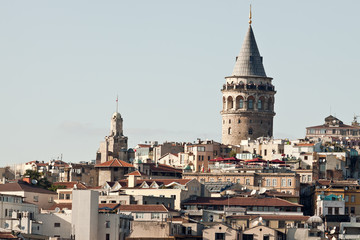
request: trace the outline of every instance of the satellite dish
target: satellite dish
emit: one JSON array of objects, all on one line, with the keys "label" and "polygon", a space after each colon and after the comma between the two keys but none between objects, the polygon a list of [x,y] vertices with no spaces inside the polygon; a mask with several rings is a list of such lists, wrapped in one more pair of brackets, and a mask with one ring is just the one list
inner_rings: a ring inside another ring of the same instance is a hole
[{"label": "satellite dish", "polygon": [[250,195],[255,195],[256,194],[256,190],[255,189],[251,191]]},{"label": "satellite dish", "polygon": [[264,194],[265,193],[267,189],[265,188],[261,188],[259,192],[259,194]]},{"label": "satellite dish", "polygon": [[32,184],[36,185],[38,182],[37,180],[33,179],[31,181]]},{"label": "satellite dish", "polygon": [[56,207],[55,210],[56,213],[59,213],[60,212],[60,208],[58,207]]}]

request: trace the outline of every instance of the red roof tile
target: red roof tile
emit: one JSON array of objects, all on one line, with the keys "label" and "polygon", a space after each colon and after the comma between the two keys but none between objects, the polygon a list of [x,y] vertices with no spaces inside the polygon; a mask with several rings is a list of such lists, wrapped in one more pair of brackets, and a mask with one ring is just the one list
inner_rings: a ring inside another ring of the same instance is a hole
[{"label": "red roof tile", "polygon": [[74,188],[75,183],[78,190],[79,189],[87,189],[87,186],[84,184],[80,182],[76,181],[71,181],[73,182],[54,182],[53,185],[58,186],[64,186],[67,188],[65,189],[70,189]]},{"label": "red roof tile", "polygon": [[19,239],[18,237],[14,235],[10,232],[0,232],[0,238],[3,239]]},{"label": "red roof tile", "polygon": [[32,192],[46,194],[55,194],[57,193],[46,189],[45,189],[38,187],[35,185],[29,184],[25,182],[20,181],[18,182],[12,183],[0,184],[0,192],[8,192],[17,191]]},{"label": "red roof tile", "polygon": [[122,160],[116,159],[112,159],[114,160],[110,160],[100,164],[95,165],[95,167],[123,167],[134,168],[134,166],[133,165]]},{"label": "red roof tile", "polygon": [[121,205],[120,207],[120,211],[123,212],[169,212],[169,209],[167,208],[163,205],[137,205],[134,204],[130,205]]},{"label": "red roof tile", "polygon": [[126,176],[134,175],[135,176],[148,176],[146,174],[142,173],[137,170],[135,171],[134,171],[125,175]]}]

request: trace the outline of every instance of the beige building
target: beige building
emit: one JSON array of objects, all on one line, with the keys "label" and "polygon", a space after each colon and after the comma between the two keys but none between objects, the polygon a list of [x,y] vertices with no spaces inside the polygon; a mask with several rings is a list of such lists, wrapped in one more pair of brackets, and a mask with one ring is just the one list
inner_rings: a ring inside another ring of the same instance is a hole
[{"label": "beige building", "polygon": [[94,166],[97,168],[99,177],[98,184],[102,185],[106,182],[110,182],[120,180],[125,178],[125,175],[133,171],[135,167],[131,164],[122,160],[117,159],[113,159]]},{"label": "beige building", "polygon": [[25,198],[25,202],[32,203],[38,206],[39,209],[47,209],[53,205],[55,200],[57,196],[56,192],[53,192],[36,186],[25,182],[19,181],[20,182],[12,183],[0,184],[0,194],[11,195],[16,195]]},{"label": "beige building", "polygon": [[174,198],[174,210],[181,210],[181,203],[192,196],[210,196],[210,192],[206,189],[204,187],[201,183],[194,179],[154,179],[152,180],[145,180],[129,182],[119,182],[128,185],[120,188],[121,192],[126,193],[124,194],[135,196],[139,195],[146,196],[154,196],[159,197]]},{"label": "beige building", "polygon": [[250,189],[254,189],[259,190],[263,188],[270,190],[273,189],[279,192],[288,193],[299,197],[300,187],[300,176],[296,173],[291,171],[287,172],[277,172],[279,171],[271,172],[272,171],[267,172],[260,168],[250,168],[248,169],[242,169],[237,172],[222,172],[188,173],[183,173],[183,179],[195,179],[201,182],[219,182],[226,181],[236,183],[245,186]]},{"label": "beige building", "polygon": [[184,145],[184,152],[178,154],[179,158],[179,164],[185,168],[185,166],[192,166],[193,171],[198,172],[207,172],[209,168],[209,160],[218,157],[228,157],[231,150],[232,149],[227,147],[227,146],[212,140],[207,140],[203,141],[199,139],[197,143],[189,143]]}]

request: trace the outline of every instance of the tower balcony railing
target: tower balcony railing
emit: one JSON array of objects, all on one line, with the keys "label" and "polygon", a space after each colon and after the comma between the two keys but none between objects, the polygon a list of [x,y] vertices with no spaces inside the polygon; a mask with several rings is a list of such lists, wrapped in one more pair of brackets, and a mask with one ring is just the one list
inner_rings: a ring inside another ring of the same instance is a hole
[{"label": "tower balcony railing", "polygon": [[275,91],[275,87],[272,85],[258,84],[260,85],[252,84],[224,84],[222,90],[242,90],[240,89],[248,90],[252,90],[269,91]]}]

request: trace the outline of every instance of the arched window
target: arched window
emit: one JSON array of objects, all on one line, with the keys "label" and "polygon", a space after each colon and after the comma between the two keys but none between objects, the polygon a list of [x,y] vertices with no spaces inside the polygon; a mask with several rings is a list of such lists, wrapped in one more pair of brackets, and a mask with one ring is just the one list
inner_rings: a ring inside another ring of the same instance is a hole
[{"label": "arched window", "polygon": [[248,133],[250,135],[254,134],[253,133],[253,129],[251,128],[249,128]]},{"label": "arched window", "polygon": [[248,101],[248,109],[254,109],[254,99],[253,98],[249,98]]},{"label": "arched window", "polygon": [[228,130],[228,135],[231,135],[231,127],[229,127]]},{"label": "arched window", "polygon": [[245,106],[242,105],[244,105],[244,101],[243,98],[240,98],[239,103],[239,109],[241,109]]},{"label": "arched window", "polygon": [[267,110],[272,110],[272,106],[273,102],[272,104],[272,98],[269,98],[268,103]]},{"label": "arched window", "polygon": [[236,109],[240,109],[244,108],[244,98],[241,96],[237,96],[236,99]]},{"label": "arched window", "polygon": [[227,110],[233,109],[233,99],[230,95],[227,99]]},{"label": "arched window", "polygon": [[260,97],[257,103],[257,109],[260,110],[264,110],[265,97],[264,99],[264,97]]}]

